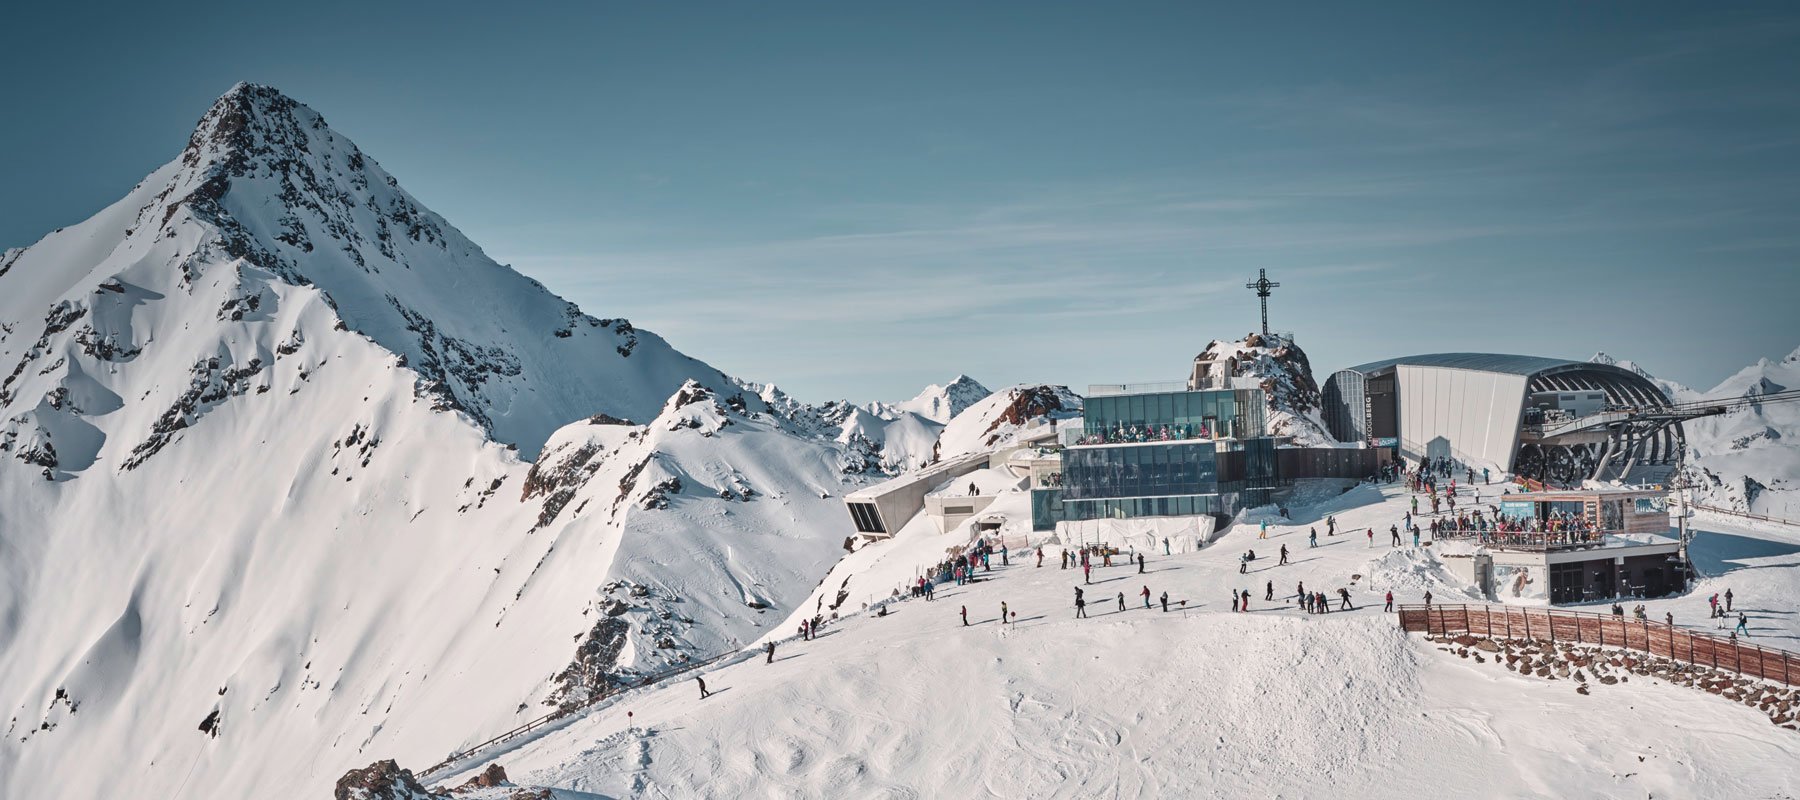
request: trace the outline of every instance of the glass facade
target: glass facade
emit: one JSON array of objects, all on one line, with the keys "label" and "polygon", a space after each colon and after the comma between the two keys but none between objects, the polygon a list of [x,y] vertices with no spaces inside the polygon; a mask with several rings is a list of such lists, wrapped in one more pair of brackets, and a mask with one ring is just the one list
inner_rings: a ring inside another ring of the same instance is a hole
[{"label": "glass facade", "polygon": [[1066,500],[1083,500],[1209,494],[1219,491],[1216,446],[1210,441],[1191,440],[1183,442],[1158,442],[1143,444],[1072,448],[1064,452],[1063,476],[1064,496]]},{"label": "glass facade", "polygon": [[1153,392],[1128,395],[1092,396],[1085,399],[1083,437],[1077,446],[1066,446],[1061,455],[1060,487],[1034,480],[1031,495],[1034,530],[1053,530],[1057,522],[1168,516],[1231,515],[1242,507],[1267,504],[1272,489],[1281,484],[1275,441],[1266,437],[1263,396],[1259,389]]},{"label": "glass facade", "polygon": [[1263,413],[1259,389],[1163,392],[1086,398],[1084,406],[1084,434],[1101,442],[1150,441],[1173,439],[1253,438],[1265,435]]},{"label": "glass facade", "polygon": [[[1216,494],[1144,498],[1128,498],[1082,501],[1064,501],[1061,505],[1061,519],[1076,521],[1099,519],[1118,519],[1163,516],[1191,516],[1203,514],[1229,514],[1234,512],[1228,499]],[[1054,528],[1054,520],[1047,527]]]}]

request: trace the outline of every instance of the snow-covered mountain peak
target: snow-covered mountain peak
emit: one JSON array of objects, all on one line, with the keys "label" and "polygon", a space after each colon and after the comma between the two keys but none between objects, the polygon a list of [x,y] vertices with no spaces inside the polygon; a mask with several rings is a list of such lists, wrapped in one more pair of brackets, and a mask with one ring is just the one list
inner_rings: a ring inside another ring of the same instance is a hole
[{"label": "snow-covered mountain peak", "polygon": [[864,406],[868,412],[886,420],[897,420],[907,414],[912,414],[941,425],[992,394],[990,390],[966,375],[960,374],[947,383],[929,385],[912,399],[898,403],[872,402]]},{"label": "snow-covered mountain peak", "polygon": [[[247,369],[253,360],[267,368],[281,351],[350,332],[395,355],[412,379],[415,395],[439,410],[461,412],[495,440],[516,446],[529,459],[558,426],[599,413],[626,419],[652,419],[673,390],[690,378],[720,391],[735,391],[738,383],[622,319],[595,319],[527,277],[493,261],[451,224],[425,207],[352,141],[331,129],[317,112],[270,87],[240,82],[202,115],[183,153],[145,179],[126,197],[88,220],[0,257],[0,322],[15,334],[0,337],[0,360],[17,364],[17,379],[0,400],[10,415],[58,388],[66,376],[44,371],[62,351],[76,345],[90,361],[131,362],[136,376],[110,375],[109,383],[144,381],[144,387],[109,387],[122,398],[151,399],[144,392],[226,352],[218,370]],[[285,312],[316,302],[324,308],[303,323]],[[138,358],[160,352],[159,366]]]}]

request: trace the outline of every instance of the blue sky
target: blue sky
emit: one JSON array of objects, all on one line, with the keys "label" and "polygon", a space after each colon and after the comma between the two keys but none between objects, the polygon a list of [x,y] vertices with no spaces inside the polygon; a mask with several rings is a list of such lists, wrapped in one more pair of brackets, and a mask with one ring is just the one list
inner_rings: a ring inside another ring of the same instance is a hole
[{"label": "blue sky", "polygon": [[1297,332],[1317,371],[1413,352],[1477,350],[1586,358],[1601,349],[1683,382],[1707,387],[1760,356],[1779,358],[1800,344],[1800,13],[1793,4],[1316,4],[965,3],[339,4],[249,6],[231,4],[31,6],[10,10],[0,95],[0,246],[20,246],[96,211],[177,152],[208,103],[239,79],[272,84],[313,107],[485,249],[598,316],[624,316],[736,376],[779,383],[803,398],[901,399],[963,371],[991,385],[1030,381],[1085,384],[1177,378],[1211,338],[1239,336],[1257,326],[1255,298],[1241,286],[1263,267],[1284,284],[1272,300],[1273,327]]}]

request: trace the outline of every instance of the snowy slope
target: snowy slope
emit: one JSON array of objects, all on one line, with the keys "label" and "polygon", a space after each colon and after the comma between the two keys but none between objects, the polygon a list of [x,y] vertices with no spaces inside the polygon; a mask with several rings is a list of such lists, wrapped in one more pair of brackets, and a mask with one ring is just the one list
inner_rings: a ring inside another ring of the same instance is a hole
[{"label": "snowy slope", "polygon": [[1081,398],[1064,386],[1048,385],[1018,385],[996,392],[965,409],[944,427],[937,444],[937,457],[941,459],[997,449],[1015,441],[1021,433],[1038,430],[1040,426],[1079,416],[1082,407]]},{"label": "snowy slope", "polygon": [[174,797],[324,797],[340,774],[384,756],[422,764],[546,712],[546,703],[578,700],[594,683],[735,648],[789,613],[842,553],[843,448],[734,381],[620,321],[594,320],[483,254],[309,110],[264,87],[239,85],[208,112],[182,155],[95,217],[0,257],[0,708],[0,797]]},{"label": "snowy slope", "polygon": [[[1054,546],[1042,568],[1020,551],[976,585],[940,587],[935,601],[900,600],[884,618],[857,612],[831,624],[816,642],[783,641],[772,666],[751,658],[704,674],[714,696],[702,701],[692,680],[648,691],[499,757],[519,782],[611,796],[1384,797],[1438,797],[1460,785],[1494,797],[1776,797],[1800,792],[1800,734],[1772,726],[1760,711],[1692,689],[1640,678],[1578,694],[1572,681],[1549,681],[1462,659],[1402,633],[1378,608],[1384,591],[1415,604],[1428,589],[1443,603],[1461,592],[1427,548],[1369,546],[1359,528],[1395,522],[1405,507],[1404,492],[1367,487],[1293,510],[1260,541],[1254,518],[1199,553],[1150,556],[1146,574],[1119,566],[1095,570],[1088,620],[1074,620],[1070,599],[1080,573],[1060,570]],[[1734,584],[1762,636],[1791,647],[1800,628],[1783,613],[1800,547],[1726,526],[1701,534],[1695,550],[1725,572],[1706,588]],[[1299,613],[1291,598],[1295,581],[1329,592],[1348,587],[1358,609],[1321,616]],[[1665,601],[1681,625],[1703,622],[1705,600],[1697,594]],[[1335,513],[1345,534],[1308,549],[1305,532]],[[1236,556],[1248,547],[1263,555],[1249,577],[1236,574]],[[1170,594],[1171,612],[1144,609],[1138,591]],[[1226,592],[1252,589],[1251,614],[1232,613]],[[1283,543],[1295,553],[1289,567],[1270,563]],[[1016,626],[998,625],[1001,602],[1019,615]],[[1265,583],[1275,583],[1277,601],[1263,601]]]},{"label": "snowy slope", "polygon": [[927,387],[912,399],[895,404],[871,403],[868,407],[871,412],[884,418],[891,419],[908,412],[937,423],[944,424],[976,403],[991,395],[991,391],[966,375],[959,375],[947,384],[934,384]]}]

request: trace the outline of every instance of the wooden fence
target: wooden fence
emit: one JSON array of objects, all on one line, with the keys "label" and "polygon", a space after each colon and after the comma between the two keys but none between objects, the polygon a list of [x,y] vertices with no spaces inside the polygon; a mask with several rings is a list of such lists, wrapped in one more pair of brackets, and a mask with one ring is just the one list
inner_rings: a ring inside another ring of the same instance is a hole
[{"label": "wooden fence", "polygon": [[1705,634],[1667,624],[1605,614],[1494,605],[1404,605],[1398,608],[1399,623],[1404,631],[1446,635],[1467,634],[1491,638],[1543,640],[1622,647],[1693,664],[1709,666],[1791,686],[1800,684],[1800,654]]}]

